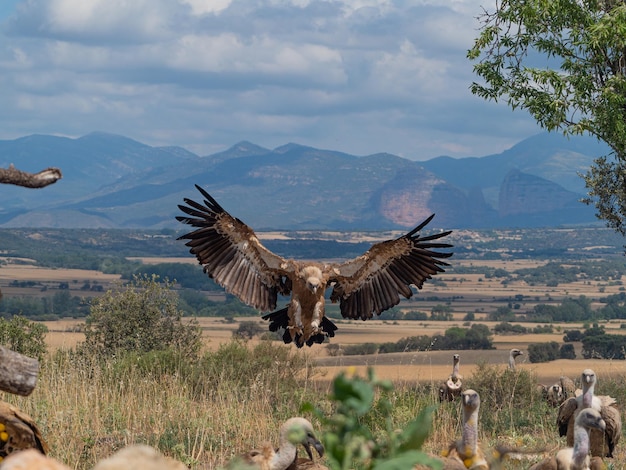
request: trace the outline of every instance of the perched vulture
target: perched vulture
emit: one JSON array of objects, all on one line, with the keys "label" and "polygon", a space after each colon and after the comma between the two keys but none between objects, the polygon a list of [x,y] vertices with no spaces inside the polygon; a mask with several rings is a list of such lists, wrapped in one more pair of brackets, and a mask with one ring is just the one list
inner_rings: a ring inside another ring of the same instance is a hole
[{"label": "perched vulture", "polygon": [[[451,443],[447,450],[442,453],[444,456],[440,458],[444,470],[461,470],[465,469],[480,470],[489,470],[489,465],[483,453],[478,446],[478,417],[480,405],[480,398],[478,393],[473,390],[469,389],[462,392],[461,396],[463,416],[462,432],[461,439]],[[416,469],[423,469],[431,467],[417,466]]]},{"label": "perched vulture", "polygon": [[35,449],[45,454],[49,451],[48,446],[44,440],[36,424],[32,418],[15,407],[5,402],[0,402],[0,461],[15,452],[27,449]]},{"label": "perched vulture", "polygon": [[582,373],[582,381],[583,391],[581,395],[569,398],[560,406],[557,418],[557,424],[560,436],[567,436],[567,446],[574,446],[575,434],[574,425],[576,417],[583,409],[592,408],[599,412],[605,423],[605,429],[601,431],[595,428],[590,431],[590,451],[592,456],[607,457],[613,457],[613,451],[621,436],[622,420],[614,399],[608,396],[597,396],[593,394],[597,380],[594,370],[586,369]]},{"label": "perched vulture", "polygon": [[530,467],[530,470],[598,470],[606,468],[600,457],[596,456],[590,458],[589,454],[590,448],[590,431],[604,432],[606,425],[599,412],[591,408],[587,408],[580,411],[575,419],[574,428],[574,437],[573,444],[569,447],[559,450],[555,457],[550,457]]},{"label": "perched vulture", "polygon": [[573,380],[566,376],[561,376],[559,380],[563,395],[563,399],[565,400],[571,397],[575,397],[576,387]]},{"label": "perched vulture", "polygon": [[568,398],[576,396],[576,388],[574,382],[569,378],[565,376],[560,376],[559,381],[548,387],[546,387],[544,395],[548,403],[555,408],[561,405]]},{"label": "perched vulture", "polygon": [[564,400],[564,394],[560,382],[552,385],[547,389],[546,397],[548,404],[555,408],[560,406]]},{"label": "perched vulture", "polygon": [[224,210],[204,189],[195,185],[205,199],[202,204],[185,198],[186,205],[177,206],[187,215],[175,217],[181,222],[194,226],[195,230],[180,237],[196,257],[207,275],[243,302],[261,311],[273,311],[276,307],[278,294],[292,297],[286,307],[262,317],[270,321],[270,330],[286,329],[283,338],[285,343],[295,342],[298,347],[323,342],[326,336],[333,337],[336,327],[325,315],[325,290],[332,286],[331,302],[339,302],[341,314],[345,318],[366,320],[400,303],[399,294],[409,299],[413,294],[411,284],[420,289],[426,280],[443,271],[448,264],[442,260],[451,256],[452,252],[438,252],[433,249],[453,247],[437,240],[448,235],[450,231],[422,237],[418,234],[433,218],[434,214],[404,236],[375,244],[363,255],[342,263],[323,263],[286,259],[273,253],[262,245],[251,228]]},{"label": "perched vulture", "polygon": [[509,369],[514,370],[515,370],[516,364],[515,360],[518,356],[523,355],[522,351],[518,349],[511,349],[510,351],[508,365]]},{"label": "perched vulture", "polygon": [[286,470],[328,470],[328,468],[320,463],[315,461],[312,450],[313,447],[320,458],[324,455],[324,446],[312,436],[309,436],[302,444],[307,454],[308,458],[296,456],[294,460]]},{"label": "perched vulture", "polygon": [[298,465],[297,450],[297,445],[302,444],[307,451],[307,453],[312,459],[311,445],[315,448],[319,455],[323,455],[324,449],[322,445],[315,436],[313,428],[310,422],[304,418],[298,417],[288,419],[281,427],[279,433],[279,447],[276,449],[269,443],[263,445],[261,449],[256,449],[248,452],[235,459],[234,463],[236,469],[238,462],[262,470],[281,470],[303,468],[293,465]]},{"label": "perched vulture", "polygon": [[439,402],[448,401],[452,401],[461,395],[462,387],[462,377],[459,372],[460,354],[453,354],[453,369],[451,374],[448,379],[440,384],[439,391]]}]

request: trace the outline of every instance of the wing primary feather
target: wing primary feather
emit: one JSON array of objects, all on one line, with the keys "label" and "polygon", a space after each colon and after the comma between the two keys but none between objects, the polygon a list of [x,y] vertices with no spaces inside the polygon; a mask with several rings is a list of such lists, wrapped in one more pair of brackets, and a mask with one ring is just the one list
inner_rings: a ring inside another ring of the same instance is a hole
[{"label": "wing primary feather", "polygon": [[216,212],[206,205],[206,200],[204,205],[193,200],[188,198],[184,198],[184,203],[191,207],[187,207],[179,205],[179,208],[184,212],[190,215],[198,216],[204,219],[208,218],[214,220],[216,219],[219,214],[223,212],[223,211]]},{"label": "wing primary feather", "polygon": [[[453,232],[451,231],[444,231],[446,232],[441,232],[429,235],[422,237],[416,237],[411,236],[412,239],[420,243],[439,239],[451,234]],[[451,245],[443,242],[441,248],[450,248],[453,246]]]},{"label": "wing primary feather", "polygon": [[215,212],[220,213],[225,212],[221,205],[206,191],[201,187],[197,184],[195,184],[195,186],[203,196],[206,200],[205,202],[208,206],[212,206],[212,208]]},{"label": "wing primary feather", "polygon": [[416,233],[420,231],[434,218],[435,214],[433,213],[426,219],[420,224],[411,231],[404,236],[408,237],[411,237]]}]

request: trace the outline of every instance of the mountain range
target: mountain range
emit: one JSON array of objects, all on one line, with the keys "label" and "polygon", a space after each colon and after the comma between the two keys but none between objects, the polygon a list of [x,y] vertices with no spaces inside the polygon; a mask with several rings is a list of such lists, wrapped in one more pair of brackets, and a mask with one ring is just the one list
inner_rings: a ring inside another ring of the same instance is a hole
[{"label": "mountain range", "polygon": [[389,154],[358,156],[289,143],[271,150],[243,140],[224,151],[206,156],[199,156],[180,147],[153,147],[122,136],[95,132],[76,139],[46,135],[32,135],[12,140],[0,140],[0,166],[5,168],[12,164],[20,170],[34,172],[53,166],[62,169],[63,179],[48,187],[35,190],[5,185],[2,189],[4,196],[0,209],[0,227],[117,228],[180,229],[182,225],[174,219],[184,198],[202,199],[193,184],[200,184],[227,210],[257,230],[367,230],[404,229],[412,227],[434,212],[433,228],[477,228],[562,226],[599,224],[592,208],[580,202],[586,191],[581,175],[585,173],[595,158],[610,153],[607,146],[590,137],[566,138],[558,134],[542,133],[524,140],[502,153],[480,157],[454,158],[443,156],[419,162]]}]

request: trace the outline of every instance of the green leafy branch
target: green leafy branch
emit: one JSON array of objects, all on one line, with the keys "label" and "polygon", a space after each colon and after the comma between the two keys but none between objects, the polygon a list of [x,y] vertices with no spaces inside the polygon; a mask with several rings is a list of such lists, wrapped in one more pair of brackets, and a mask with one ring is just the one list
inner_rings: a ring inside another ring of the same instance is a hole
[{"label": "green leafy branch", "polygon": [[[441,469],[441,462],[423,452],[421,448],[431,429],[433,414],[436,406],[426,407],[411,421],[398,431],[392,420],[392,404],[385,396],[394,389],[391,381],[377,379],[370,367],[366,378],[344,373],[340,374],[334,379],[330,399],[336,404],[334,413],[328,417],[319,409],[308,403],[304,405],[304,410],[314,413],[321,423],[324,430],[322,438],[326,451],[326,462],[332,470],[362,469],[385,470],[404,470],[418,464],[427,465],[434,469]],[[366,423],[373,413],[383,418],[383,430],[374,432]]]}]

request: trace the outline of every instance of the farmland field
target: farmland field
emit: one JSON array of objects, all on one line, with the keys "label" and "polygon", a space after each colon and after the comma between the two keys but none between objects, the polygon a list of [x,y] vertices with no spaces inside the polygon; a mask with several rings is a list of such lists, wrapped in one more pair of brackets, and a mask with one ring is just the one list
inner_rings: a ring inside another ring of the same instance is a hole
[{"label": "farmland field", "polygon": [[[618,293],[623,288],[617,282],[613,285],[594,281],[579,281],[561,284],[555,287],[529,286],[522,282],[503,285],[497,278],[487,279],[478,274],[456,274],[452,270],[437,277],[438,283],[426,283],[423,290],[410,300],[401,302],[400,309],[427,311],[454,296],[456,300],[450,304],[454,321],[384,321],[378,320],[360,321],[336,320],[339,331],[329,342],[342,346],[369,343],[395,342],[409,336],[442,334],[452,326],[467,326],[463,319],[468,312],[475,312],[476,321],[493,328],[497,322],[484,321],[488,312],[503,304],[503,300],[523,296],[522,308],[530,308],[540,301],[556,303],[567,297],[586,296],[596,303],[602,297]],[[452,351],[431,351],[330,357],[325,344],[302,349],[317,366],[317,380],[330,380],[337,372],[354,365],[360,371],[372,365],[379,377],[400,381],[438,382],[450,375]],[[478,363],[506,364],[510,348],[527,349],[528,344],[555,341],[563,344],[563,330],[582,328],[582,324],[553,324],[554,334],[494,335],[495,350],[461,351],[461,370],[469,376]],[[23,265],[5,265],[0,268],[0,286],[7,294],[12,291],[7,282],[12,279],[29,279],[43,283],[68,282],[71,289],[76,289],[87,280],[98,282],[108,289],[120,277],[115,275],[106,275],[93,271],[37,268]],[[526,354],[517,359],[520,368],[532,370],[542,382],[551,383],[561,375],[577,376],[584,367],[593,367],[600,376],[626,373],[626,363],[622,361],[599,360],[559,360],[541,364],[531,364]],[[230,322],[214,317],[198,319],[207,348],[216,349],[219,345],[230,341],[240,321],[255,321],[265,330],[268,324],[258,317],[240,317]],[[70,348],[83,339],[83,334],[75,330],[84,320],[65,320],[45,322],[49,330],[47,341],[51,348]],[[540,266],[546,262],[531,260],[459,260],[457,266],[486,266],[509,271]],[[619,320],[603,323],[607,334],[626,334]],[[143,263],[183,262],[196,262],[187,258],[150,258],[139,258]],[[30,295],[37,295],[37,289],[30,289]],[[522,323],[528,328],[538,324]]]},{"label": "farmland field", "polygon": [[[235,387],[228,387],[224,395],[211,395],[209,399],[197,399],[177,377],[164,376],[162,381],[131,377],[116,381],[114,387],[97,374],[92,382],[83,380],[82,373],[70,365],[61,372],[46,370],[31,399],[11,398],[44,423],[56,457],[76,468],[92,468],[92,463],[120,446],[135,442],[146,442],[159,447],[167,453],[196,463],[192,468],[217,468],[251,443],[274,436],[283,409],[272,393],[254,393],[253,386],[246,389],[254,399],[244,400],[233,394]],[[426,312],[443,305],[450,309],[451,320],[377,320],[362,321],[334,320],[339,329],[329,343],[291,351],[306,358],[306,379],[300,382],[326,396],[330,382],[339,371],[355,370],[362,375],[367,367],[373,367],[378,378],[390,378],[404,394],[428,387],[414,387],[415,382],[435,386],[450,374],[453,352],[461,355],[460,373],[467,379],[471,379],[478,365],[486,363],[506,366],[510,349],[514,347],[527,351],[528,344],[554,341],[562,345],[564,330],[583,329],[583,323],[552,323],[552,333],[493,335],[494,350],[428,351],[349,356],[332,354],[326,344],[337,345],[341,348],[368,343],[396,342],[409,336],[442,334],[452,326],[467,327],[473,323],[481,323],[492,329],[500,322],[487,321],[489,314],[504,306],[514,308],[516,313],[532,310],[536,304],[557,305],[566,298],[585,296],[596,307],[604,297],[623,292],[622,280],[602,281],[587,278],[552,286],[515,279],[472,273],[470,268],[482,267],[509,272],[521,269],[539,269],[548,261],[510,258],[501,260],[459,258],[445,273],[426,283],[421,291],[409,301],[401,301],[398,310]],[[120,280],[120,275],[91,270],[36,267],[29,259],[0,264],[0,287],[5,296],[49,296],[66,289],[72,296],[89,297],[101,295],[101,290],[85,289],[85,285],[108,289]],[[626,361],[580,359],[580,343],[575,343],[577,359],[530,364],[527,353],[517,359],[518,369],[532,371],[539,382],[549,385],[564,374],[576,379],[584,368],[593,367],[603,385],[608,377],[626,377]],[[259,316],[230,318],[216,317],[198,317],[206,348],[213,351],[230,341],[242,322],[255,322],[266,332],[267,324]],[[50,350],[72,348],[85,337],[79,330],[85,319],[64,318],[60,320],[44,322],[49,330],[46,340]],[[509,443],[538,449],[550,440],[549,452],[559,445],[552,428],[540,423],[532,431],[522,435],[513,432],[506,435]],[[455,421],[435,428],[427,450],[437,452],[459,432]],[[197,264],[194,258],[147,256],[132,258],[145,264],[176,263]],[[601,323],[608,334],[626,334],[619,319]],[[615,462],[625,457],[621,445]],[[526,329],[542,324],[523,322]],[[475,317],[471,323],[465,319],[470,312]],[[260,340],[256,337],[248,342],[255,346]],[[451,413],[451,408],[442,407],[442,413]],[[543,417],[551,425],[553,417]]]}]

